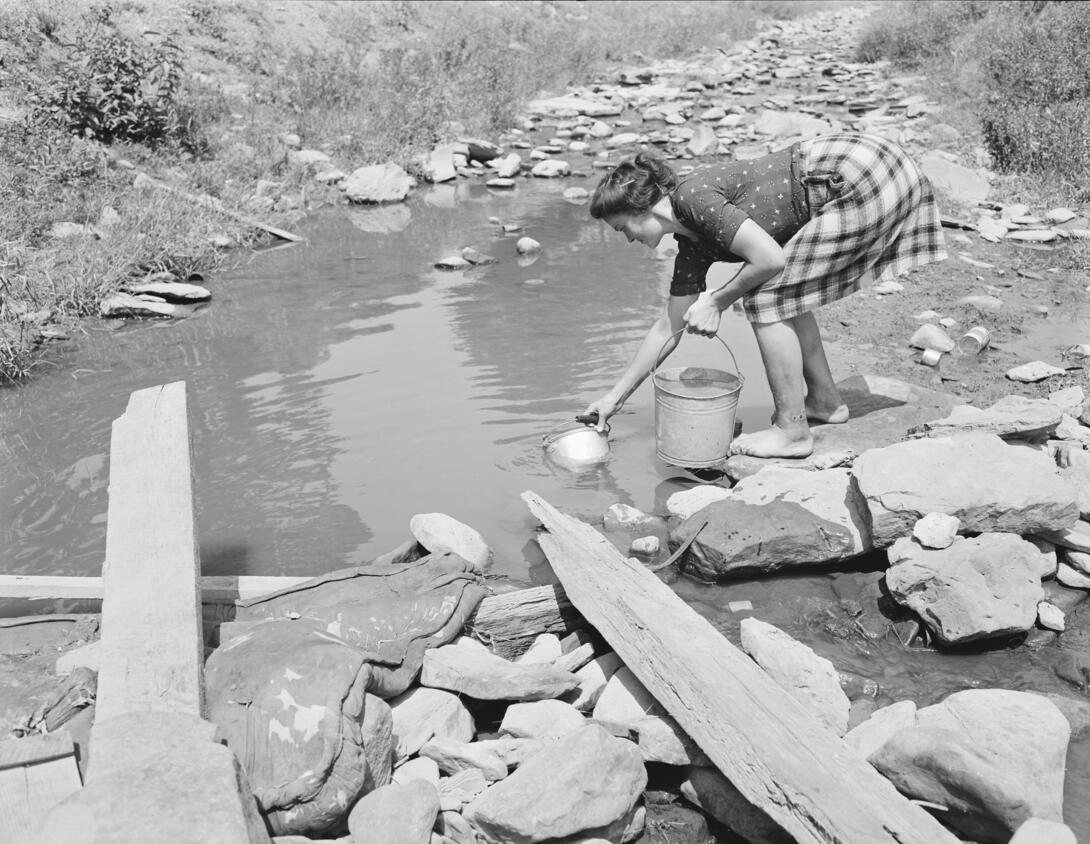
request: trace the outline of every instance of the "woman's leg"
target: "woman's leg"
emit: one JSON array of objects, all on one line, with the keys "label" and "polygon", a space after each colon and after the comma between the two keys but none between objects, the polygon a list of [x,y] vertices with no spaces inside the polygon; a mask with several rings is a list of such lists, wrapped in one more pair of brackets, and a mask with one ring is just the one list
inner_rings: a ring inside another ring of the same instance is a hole
[{"label": "woman's leg", "polygon": [[766,323],[752,323],[774,400],[775,410],[772,427],[767,430],[740,436],[732,443],[731,452],[760,457],[806,457],[812,452],[813,442],[806,419],[804,367],[803,351],[796,328],[790,320]]},{"label": "woman's leg", "polygon": [[842,401],[831,372],[825,353],[819,328],[812,311],[797,315],[789,320],[794,328],[801,347],[803,372],[806,388],[805,410],[809,421],[838,424],[848,421],[849,409]]}]

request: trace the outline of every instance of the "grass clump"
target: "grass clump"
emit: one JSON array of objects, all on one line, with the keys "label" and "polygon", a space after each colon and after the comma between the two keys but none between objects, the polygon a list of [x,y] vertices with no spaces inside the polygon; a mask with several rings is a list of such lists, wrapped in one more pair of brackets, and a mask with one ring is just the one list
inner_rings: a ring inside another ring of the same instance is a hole
[{"label": "grass clump", "polygon": [[1090,2],[979,2],[975,0],[915,0],[884,6],[865,30],[856,51],[859,59],[867,61],[886,59],[906,67],[925,70],[932,78],[952,80],[954,96],[976,116],[995,169],[1006,172],[1032,174],[1074,185],[1090,176],[1090,51]]}]

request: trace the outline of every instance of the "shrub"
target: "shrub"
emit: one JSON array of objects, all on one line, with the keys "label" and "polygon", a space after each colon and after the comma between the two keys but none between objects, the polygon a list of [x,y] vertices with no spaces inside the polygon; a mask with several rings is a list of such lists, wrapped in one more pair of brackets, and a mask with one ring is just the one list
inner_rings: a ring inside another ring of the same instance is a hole
[{"label": "shrub", "polygon": [[182,65],[179,48],[169,39],[164,37],[156,43],[138,44],[107,27],[108,13],[102,12],[79,48],[75,48],[41,92],[32,97],[34,119],[40,122],[56,122],[74,134],[106,143],[121,141],[153,144],[176,139],[186,148],[199,149],[202,145],[194,121],[180,102],[178,94],[182,77]]}]

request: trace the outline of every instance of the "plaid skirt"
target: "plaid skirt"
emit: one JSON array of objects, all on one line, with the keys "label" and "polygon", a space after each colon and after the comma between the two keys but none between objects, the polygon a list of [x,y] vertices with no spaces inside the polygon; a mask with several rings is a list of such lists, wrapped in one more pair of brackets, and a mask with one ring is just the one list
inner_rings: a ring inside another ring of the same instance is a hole
[{"label": "plaid skirt", "polygon": [[867,284],[885,280],[919,266],[947,258],[936,202],[930,183],[903,149],[882,137],[863,134],[844,133],[815,138],[804,145],[803,180],[812,216],[785,246],[785,268],[779,276],[741,297],[747,320],[760,323],[784,320],[847,296]]}]

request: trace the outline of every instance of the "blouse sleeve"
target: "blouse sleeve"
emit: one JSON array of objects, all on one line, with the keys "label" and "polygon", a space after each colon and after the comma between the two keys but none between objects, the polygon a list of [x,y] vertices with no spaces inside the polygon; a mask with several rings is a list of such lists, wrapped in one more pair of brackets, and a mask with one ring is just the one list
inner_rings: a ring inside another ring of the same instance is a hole
[{"label": "blouse sleeve", "polygon": [[683,185],[679,188],[676,206],[682,224],[715,250],[730,253],[730,247],[739,228],[749,216],[739,208],[725,199],[721,193],[709,187],[697,184],[692,186]]}]

